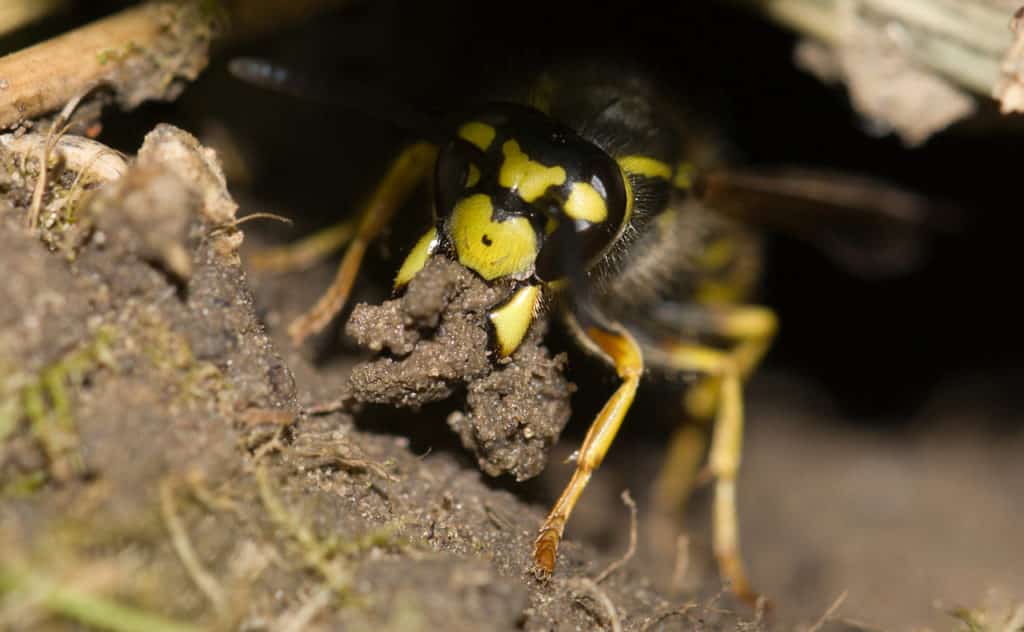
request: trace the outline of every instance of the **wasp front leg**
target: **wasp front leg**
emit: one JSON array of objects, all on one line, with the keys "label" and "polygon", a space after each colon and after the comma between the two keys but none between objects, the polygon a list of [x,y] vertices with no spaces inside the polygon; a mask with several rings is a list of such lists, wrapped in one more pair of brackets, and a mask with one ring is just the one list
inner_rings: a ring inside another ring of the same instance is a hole
[{"label": "wasp front leg", "polygon": [[572,511],[594,472],[603,460],[617,433],[634,399],[644,368],[643,357],[639,346],[631,334],[619,325],[582,324],[571,318],[570,325],[584,344],[593,350],[605,356],[614,366],[622,382],[598,414],[588,431],[577,457],[575,470],[571,479],[542,526],[535,542],[533,555],[536,567],[541,571],[548,574],[552,573],[556,564],[557,549],[567,522]]},{"label": "wasp front leg", "polygon": [[328,255],[335,250],[348,245],[333,282],[313,307],[290,324],[288,331],[294,343],[299,344],[307,337],[319,332],[340,312],[348,298],[368,246],[392,220],[397,209],[403,205],[429,173],[436,155],[435,145],[421,142],[406,147],[395,159],[355,219],[339,223],[294,245],[265,254],[260,262],[263,267],[280,270],[306,266]]}]

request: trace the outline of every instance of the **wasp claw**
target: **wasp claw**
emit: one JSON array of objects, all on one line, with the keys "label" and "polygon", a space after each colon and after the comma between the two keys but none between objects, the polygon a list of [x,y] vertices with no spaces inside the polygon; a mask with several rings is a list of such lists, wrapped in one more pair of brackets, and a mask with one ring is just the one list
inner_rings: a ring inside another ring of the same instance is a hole
[{"label": "wasp claw", "polygon": [[549,576],[553,573],[556,564],[557,550],[560,539],[560,536],[555,528],[547,527],[543,527],[535,542],[533,556],[536,571],[539,577],[545,577]]}]

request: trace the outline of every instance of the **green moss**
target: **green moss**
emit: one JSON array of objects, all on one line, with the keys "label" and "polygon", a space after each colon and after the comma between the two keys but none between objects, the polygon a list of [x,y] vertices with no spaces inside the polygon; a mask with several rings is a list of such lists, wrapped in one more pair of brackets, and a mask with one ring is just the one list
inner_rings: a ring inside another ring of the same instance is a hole
[{"label": "green moss", "polygon": [[40,476],[65,479],[82,472],[84,464],[79,453],[75,422],[71,404],[71,391],[80,387],[87,376],[101,366],[114,366],[111,348],[114,333],[110,327],[101,327],[91,341],[74,349],[55,362],[34,374],[5,372],[6,377],[0,383],[0,441],[9,439],[23,422],[48,459],[48,472],[33,472],[24,477],[31,485],[4,485],[3,494],[15,490],[23,491],[38,488]]},{"label": "green moss", "polygon": [[14,498],[19,497],[28,496],[34,493],[44,485],[48,479],[46,473],[41,471],[37,471],[15,476],[10,480],[5,482],[0,489],[0,497]]},{"label": "green moss", "polygon": [[65,586],[40,574],[6,564],[0,564],[0,595],[19,592],[25,593],[27,599],[38,602],[40,607],[52,613],[94,628],[116,632],[196,632],[200,629],[188,624],[174,621],[83,590]]}]

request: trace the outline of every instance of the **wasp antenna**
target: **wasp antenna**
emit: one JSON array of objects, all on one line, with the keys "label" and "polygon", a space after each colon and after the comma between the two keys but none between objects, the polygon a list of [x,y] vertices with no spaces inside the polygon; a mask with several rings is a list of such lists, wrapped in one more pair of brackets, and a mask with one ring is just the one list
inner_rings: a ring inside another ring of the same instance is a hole
[{"label": "wasp antenna", "polygon": [[337,105],[355,110],[431,141],[438,142],[444,139],[439,116],[434,116],[373,89],[370,85],[335,75],[324,75],[291,68],[266,59],[250,57],[240,57],[229,60],[228,71],[237,78],[253,85],[282,93],[323,103]]},{"label": "wasp antenna", "polygon": [[240,57],[229,60],[228,71],[237,78],[252,84],[262,87],[276,89],[281,89],[287,86],[293,74],[287,68],[263,59],[246,57]]}]

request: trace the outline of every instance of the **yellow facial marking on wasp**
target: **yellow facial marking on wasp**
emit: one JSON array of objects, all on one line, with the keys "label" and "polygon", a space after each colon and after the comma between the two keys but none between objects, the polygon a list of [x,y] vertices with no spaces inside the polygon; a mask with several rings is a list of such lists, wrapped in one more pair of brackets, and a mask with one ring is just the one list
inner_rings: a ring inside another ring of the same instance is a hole
[{"label": "yellow facial marking on wasp", "polygon": [[430,228],[417,242],[406,258],[395,277],[394,286],[396,290],[406,285],[423,267],[438,245],[438,237],[436,228]]},{"label": "yellow facial marking on wasp", "polygon": [[570,194],[563,209],[568,216],[574,219],[598,223],[603,221],[607,218],[608,212],[606,202],[592,185],[582,182],[577,182],[572,185]]},{"label": "yellow facial marking on wasp", "polygon": [[680,189],[687,190],[691,189],[693,185],[693,180],[695,172],[695,166],[691,163],[683,162],[678,165],[672,181],[673,186]]},{"label": "yellow facial marking on wasp", "polygon": [[504,187],[517,192],[522,199],[527,202],[533,202],[543,194],[549,187],[563,184],[566,179],[566,171],[560,166],[548,167],[538,162],[532,161],[520,148],[519,144],[514,140],[508,140],[501,146],[504,157],[499,174],[499,184]]},{"label": "yellow facial marking on wasp", "polygon": [[468,168],[467,177],[465,185],[467,189],[474,186],[479,182],[481,175],[480,171],[474,164],[470,164]]},{"label": "yellow facial marking on wasp", "polygon": [[672,175],[672,168],[666,163],[650,157],[639,155],[631,155],[618,158],[617,160],[623,170],[630,174],[634,174],[652,178],[670,179]]},{"label": "yellow facial marking on wasp", "polygon": [[458,136],[463,139],[475,145],[483,151],[486,151],[496,136],[496,131],[494,127],[488,124],[476,121],[472,121],[462,125],[458,131]]},{"label": "yellow facial marking on wasp", "polygon": [[534,319],[540,295],[540,287],[532,286],[525,286],[516,292],[508,301],[488,315],[494,329],[502,357],[506,357],[512,354],[521,343]]},{"label": "yellow facial marking on wasp", "polygon": [[450,220],[450,237],[455,246],[460,263],[481,275],[486,281],[505,276],[525,275],[531,271],[537,254],[537,240],[533,227],[525,217],[517,216],[502,222],[492,220],[493,207],[489,195],[475,194],[459,201],[453,210]]}]

